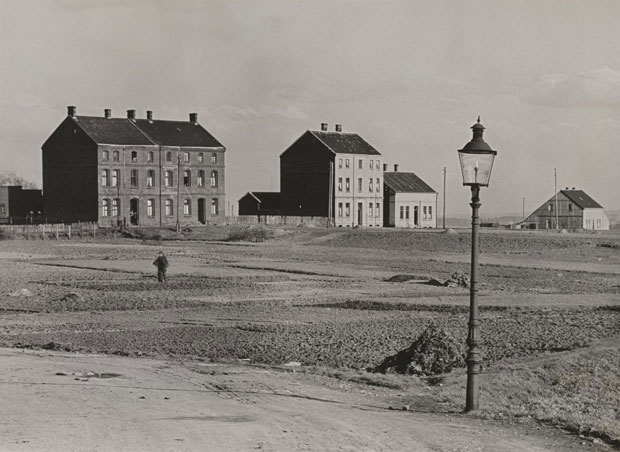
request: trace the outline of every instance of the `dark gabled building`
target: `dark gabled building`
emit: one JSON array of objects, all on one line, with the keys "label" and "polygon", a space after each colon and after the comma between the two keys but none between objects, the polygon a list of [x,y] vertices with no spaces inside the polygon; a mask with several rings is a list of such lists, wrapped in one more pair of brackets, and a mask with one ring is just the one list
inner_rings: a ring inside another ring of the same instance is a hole
[{"label": "dark gabled building", "polygon": [[280,215],[280,192],[249,192],[241,198],[239,200],[238,215]]},{"label": "dark gabled building", "polygon": [[330,224],[337,226],[382,226],[382,191],[383,183],[382,156],[378,151],[356,133],[344,133],[338,124],[334,132],[327,132],[327,124],[323,123],[320,131],[307,131],[280,155],[281,195],[281,214],[288,216],[310,216],[327,218]]},{"label": "dark gabled building", "polygon": [[13,224],[36,223],[43,221],[43,206],[42,191],[37,189],[24,189],[20,186],[0,186],[0,224]]},{"label": "dark gabled building", "polygon": [[574,230],[578,229],[599,230],[609,230],[609,221],[602,206],[582,190],[570,189],[567,188],[557,193],[557,202],[555,195],[537,209],[523,221],[520,224],[522,228],[535,229],[559,229]]},{"label": "dark gabled building", "polygon": [[93,221],[102,226],[123,224],[159,226],[181,224],[204,224],[210,221],[219,222],[224,218],[225,194],[224,185],[225,147],[198,123],[197,113],[191,113],[188,121],[155,120],[150,110],[144,119],[136,119],[134,110],[127,110],[127,118],[112,118],[110,109],[105,109],[103,117],[77,116],[75,107],[68,107],[68,115],[42,146],[44,211],[48,221]]},{"label": "dark gabled building", "polygon": [[437,192],[434,190],[413,172],[398,172],[396,164],[393,172],[384,172],[384,225],[394,227],[417,228],[435,228],[437,224],[437,213],[436,209],[437,203]]}]

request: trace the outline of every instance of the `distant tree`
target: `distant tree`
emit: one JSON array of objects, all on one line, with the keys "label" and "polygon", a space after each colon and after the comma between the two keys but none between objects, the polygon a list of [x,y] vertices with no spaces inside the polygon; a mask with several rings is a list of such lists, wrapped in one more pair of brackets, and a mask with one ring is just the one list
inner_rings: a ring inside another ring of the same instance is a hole
[{"label": "distant tree", "polygon": [[19,185],[26,189],[38,189],[37,184],[17,174],[13,171],[0,171],[0,186],[13,185]]}]

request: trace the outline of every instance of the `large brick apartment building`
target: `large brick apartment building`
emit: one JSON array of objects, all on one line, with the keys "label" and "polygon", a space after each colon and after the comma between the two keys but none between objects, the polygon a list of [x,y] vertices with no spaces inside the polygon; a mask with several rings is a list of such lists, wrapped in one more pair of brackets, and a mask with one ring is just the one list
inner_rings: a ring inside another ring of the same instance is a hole
[{"label": "large brick apartment building", "polygon": [[146,119],[136,119],[135,110],[127,110],[127,118],[112,118],[110,109],[105,109],[103,117],[77,116],[75,107],[69,106],[68,115],[42,146],[44,213],[48,221],[92,221],[104,226],[121,224],[151,226],[187,225],[221,221],[225,214],[225,147],[198,123],[197,113],[190,113],[188,121],[155,120],[151,111],[147,111]]}]

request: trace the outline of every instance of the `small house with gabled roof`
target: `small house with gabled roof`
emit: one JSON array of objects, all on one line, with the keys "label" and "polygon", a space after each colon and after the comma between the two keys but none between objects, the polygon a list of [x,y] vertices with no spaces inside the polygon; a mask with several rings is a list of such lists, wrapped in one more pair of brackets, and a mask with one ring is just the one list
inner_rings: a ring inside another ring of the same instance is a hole
[{"label": "small house with gabled roof", "polygon": [[583,229],[590,230],[609,230],[609,221],[602,206],[582,190],[566,188],[560,191],[538,208],[521,223],[521,228],[536,229],[554,229],[577,230]]},{"label": "small house with gabled roof", "polygon": [[239,200],[238,215],[279,215],[280,211],[280,192],[249,192],[241,198]]},{"label": "small house with gabled roof", "polygon": [[288,216],[302,216],[325,217],[329,225],[344,227],[364,226],[379,227],[383,225],[383,204],[382,189],[383,185],[382,154],[357,134],[343,132],[341,125],[336,125],[334,131],[327,131],[327,123],[322,123],[320,131],[307,131],[280,155],[281,195],[281,214]]},{"label": "small house with gabled roof", "polygon": [[384,172],[384,225],[389,227],[412,228],[435,228],[437,224],[437,192],[413,172],[399,172],[396,164],[393,172]]},{"label": "small house with gabled roof", "polygon": [[221,221],[225,214],[224,167],[225,147],[210,133],[198,123],[198,114],[190,113],[188,121],[155,120],[151,111],[147,111],[145,120],[136,118],[134,110],[127,110],[127,118],[113,118],[108,108],[101,117],[77,115],[75,106],[69,106],[68,115],[42,146],[44,211],[47,221],[83,222],[96,222],[101,226],[125,224],[157,226],[202,224]]}]

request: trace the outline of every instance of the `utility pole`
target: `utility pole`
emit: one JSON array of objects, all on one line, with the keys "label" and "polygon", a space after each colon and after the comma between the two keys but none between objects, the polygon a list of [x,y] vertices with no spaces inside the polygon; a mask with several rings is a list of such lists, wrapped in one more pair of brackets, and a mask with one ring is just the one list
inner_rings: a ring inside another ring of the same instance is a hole
[{"label": "utility pole", "polygon": [[443,229],[446,229],[446,177],[447,171],[445,166],[443,169],[443,216]]},{"label": "utility pole", "polygon": [[558,213],[558,208],[557,187],[557,168],[554,168],[554,178],[555,208],[555,216],[556,230],[559,230]]},{"label": "utility pole", "polygon": [[180,151],[178,151],[177,154],[177,192],[176,225],[176,232],[180,232],[180,220],[179,216],[180,202],[180,181],[181,177],[180,170]]},{"label": "utility pole", "polygon": [[526,219],[525,218],[525,195],[523,198],[522,215],[522,220]]}]

